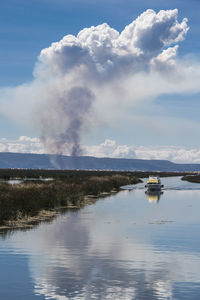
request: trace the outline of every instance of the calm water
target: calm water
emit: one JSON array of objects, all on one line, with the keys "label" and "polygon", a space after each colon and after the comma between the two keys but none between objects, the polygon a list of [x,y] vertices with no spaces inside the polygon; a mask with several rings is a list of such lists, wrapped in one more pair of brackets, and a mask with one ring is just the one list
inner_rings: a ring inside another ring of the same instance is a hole
[{"label": "calm water", "polygon": [[18,184],[23,182],[32,181],[39,181],[37,180],[42,181],[51,181],[54,179],[52,178],[27,178],[23,180],[21,179],[14,179],[6,180],[0,179],[0,182],[4,182],[12,185]]},{"label": "calm water", "polygon": [[0,237],[0,300],[56,299],[60,300],[73,299],[126,299],[190,299],[200,299],[200,185],[183,182],[178,178],[168,178],[162,180],[166,188],[162,195],[146,195],[142,183],[133,190],[125,190],[114,196],[98,200],[94,205],[87,206],[80,211],[71,211],[59,216],[50,223],[43,223],[31,230],[25,231],[17,231]]}]

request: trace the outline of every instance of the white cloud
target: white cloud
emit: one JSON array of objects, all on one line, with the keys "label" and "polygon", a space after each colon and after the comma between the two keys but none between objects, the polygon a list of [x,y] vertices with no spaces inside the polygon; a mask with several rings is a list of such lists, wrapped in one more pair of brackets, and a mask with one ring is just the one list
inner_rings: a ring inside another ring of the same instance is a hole
[{"label": "white cloud", "polygon": [[130,147],[125,145],[117,145],[115,141],[109,140],[105,140],[105,142],[99,145],[93,146],[84,146],[83,150],[85,155],[93,156],[98,157],[106,157],[125,158],[135,158],[136,156],[134,149],[134,147]]},{"label": "white cloud", "polygon": [[164,11],[164,9],[158,13],[149,9],[142,14],[130,24],[120,33],[105,23],[101,25],[83,29],[77,36],[69,35],[65,36],[61,41],[54,43],[48,48],[42,50],[39,59],[35,73],[36,77],[45,76],[50,73],[54,76],[67,74],[72,71],[83,73],[91,78],[97,79],[99,83],[99,78],[106,81],[112,79],[112,76],[118,77],[123,74],[126,69],[133,73],[137,72],[138,68],[143,70],[150,62],[152,58],[157,56],[163,48],[183,40],[189,29],[187,23],[187,19],[183,19],[181,23],[177,22],[178,14],[178,9]]},{"label": "white cloud", "polygon": [[[148,159],[169,160],[178,163],[200,163],[200,148],[192,148],[169,146],[147,146],[125,145],[118,145],[115,141],[111,140],[105,140],[104,142],[98,145],[92,145],[90,146],[82,145],[83,150],[82,155],[88,156],[101,157],[121,158],[134,159]],[[22,136],[15,140],[4,139],[6,138],[0,139],[0,152],[6,152],[29,153],[36,153],[41,154],[48,153],[45,149],[43,145],[38,138],[31,138],[26,136]],[[65,156],[70,154],[67,150],[64,153]]]},{"label": "white cloud", "polygon": [[[67,35],[61,40],[42,50],[34,71],[35,81],[17,87],[1,89],[0,104],[0,113],[20,122],[25,122],[26,126],[34,125],[47,151],[53,153],[64,153],[81,154],[81,137],[90,129],[94,130],[99,122],[102,127],[105,122],[112,125],[117,123],[120,115],[124,118],[129,114],[129,108],[144,105],[144,101],[150,101],[159,95],[165,93],[194,93],[200,91],[199,83],[200,69],[199,65],[185,62],[177,59],[178,42],[183,41],[188,31],[187,18],[178,23],[178,9],[157,12],[150,10],[146,11],[130,24],[120,33],[105,23],[101,25],[81,30],[77,36]],[[126,151],[126,156],[135,155],[123,147],[115,149],[115,156],[123,156]],[[173,80],[169,80],[169,72],[173,73]],[[141,123],[147,117],[140,115]],[[133,117],[137,112],[132,112]]]},{"label": "white cloud", "polygon": [[140,146],[135,148],[135,150],[137,158],[148,159],[160,159],[169,160],[178,163],[200,163],[200,148],[189,148],[170,146],[162,146],[144,147]]},{"label": "white cloud", "polygon": [[39,139],[37,138],[31,138],[26,136],[22,136],[17,139],[13,140],[4,138],[0,139],[0,152],[6,152],[25,153],[36,153],[41,154],[45,153],[44,148]]},{"label": "white cloud", "polygon": [[151,61],[152,67],[154,69],[162,73],[169,75],[169,73],[171,73],[177,70],[177,63],[176,61],[177,53],[179,46],[177,45],[173,47],[169,47],[169,48],[165,50]]},{"label": "white cloud", "polygon": [[141,15],[132,23],[130,25],[126,26],[125,30],[121,34],[121,40],[125,42],[126,46],[130,51],[133,49],[137,49],[137,53],[147,55],[154,56],[156,52],[161,50],[162,48],[171,44],[179,42],[183,40],[189,28],[187,24],[187,19],[183,19],[181,23],[178,23],[177,19],[178,13],[178,9],[163,11],[165,10],[161,10],[157,15],[154,10],[149,9]]},{"label": "white cloud", "polygon": [[115,141],[107,140],[105,142],[99,145],[89,147],[85,145],[85,154],[98,157],[128,158],[146,159],[165,160],[169,160],[178,163],[200,163],[200,148],[188,148],[184,147],[166,146],[139,146],[117,145]]}]

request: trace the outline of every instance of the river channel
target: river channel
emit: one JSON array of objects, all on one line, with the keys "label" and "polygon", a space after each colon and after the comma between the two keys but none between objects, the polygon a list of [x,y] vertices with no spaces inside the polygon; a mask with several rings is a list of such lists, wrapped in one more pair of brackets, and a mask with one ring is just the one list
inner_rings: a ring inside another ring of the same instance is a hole
[{"label": "river channel", "polygon": [[11,300],[54,299],[58,300],[77,299],[96,299],[100,300],[107,299],[125,300],[134,299],[179,299],[200,300],[200,185],[181,181],[177,178],[163,178],[162,183],[166,186],[162,194],[145,194],[144,183],[132,187],[128,187],[117,194],[109,197],[100,199],[94,204],[86,206],[80,210],[71,210],[59,215],[49,223],[42,223],[29,230],[7,232],[0,235],[0,300]]}]

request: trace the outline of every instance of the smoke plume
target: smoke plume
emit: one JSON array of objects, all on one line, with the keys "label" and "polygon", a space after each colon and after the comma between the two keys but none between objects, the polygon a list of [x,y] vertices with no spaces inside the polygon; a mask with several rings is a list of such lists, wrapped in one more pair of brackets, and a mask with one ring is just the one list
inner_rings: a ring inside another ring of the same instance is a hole
[{"label": "smoke plume", "polygon": [[54,94],[48,97],[48,106],[46,102],[44,109],[40,115],[41,126],[42,132],[41,139],[45,146],[48,152],[56,154],[61,154],[66,153],[66,148],[71,156],[76,156],[81,154],[80,141],[80,135],[86,122],[94,97],[92,93],[89,88],[83,87],[72,87],[69,91],[65,91],[61,94]]},{"label": "smoke plume", "polygon": [[[105,23],[101,25],[81,30],[77,36],[67,35],[61,40],[52,44],[49,48],[43,49],[40,54],[34,70],[34,81],[28,84],[13,88],[3,89],[1,95],[1,112],[21,121],[26,110],[27,117],[27,122],[34,118],[42,142],[49,153],[60,154],[70,154],[74,156],[81,154],[81,139],[92,120],[112,119],[115,115],[115,107],[131,107],[145,99],[151,98],[163,93],[174,92],[194,91],[199,90],[199,85],[194,77],[198,78],[199,74],[193,67],[187,68],[177,60],[178,43],[183,41],[189,29],[186,18],[178,23],[178,9],[157,12],[149,9],[142,14],[120,33]],[[176,80],[168,81],[169,75],[182,78],[181,84],[177,85]]]},{"label": "smoke plume", "polygon": [[[115,94],[115,88],[111,87],[115,81],[145,69],[148,66],[165,69],[171,69],[174,65],[173,59],[175,58],[177,47],[162,51],[163,48],[171,44],[182,41],[188,30],[187,19],[178,24],[177,17],[178,11],[176,10],[161,11],[157,14],[152,10],[147,10],[120,33],[106,24],[84,29],[77,36],[69,35],[65,36],[61,41],[54,43],[48,48],[42,50],[35,70],[35,75],[37,79],[50,81],[50,93],[47,92],[47,97],[44,108],[40,116],[42,127],[42,132],[41,139],[50,153],[64,154],[67,148],[69,154],[75,156],[81,154],[80,143],[80,138],[90,110],[95,99],[95,94],[101,93],[101,90],[109,89],[109,93]],[[56,88],[52,89],[52,85],[55,86],[55,79],[57,82]],[[117,95],[112,95],[113,99]]]}]

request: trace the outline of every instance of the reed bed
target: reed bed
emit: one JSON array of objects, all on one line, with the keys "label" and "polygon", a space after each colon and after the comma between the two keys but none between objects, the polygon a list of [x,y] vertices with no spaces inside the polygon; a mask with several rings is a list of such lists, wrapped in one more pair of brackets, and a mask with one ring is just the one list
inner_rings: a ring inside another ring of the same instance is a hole
[{"label": "reed bed", "polygon": [[[118,191],[122,185],[133,184],[140,182],[140,179],[135,177],[131,173],[125,174],[110,172],[105,173],[97,172],[80,172],[82,173],[76,172],[71,174],[66,172],[59,174],[60,171],[56,171],[59,172],[54,175],[54,180],[50,181],[33,180],[25,181],[19,184],[12,185],[2,182],[0,184],[0,225],[4,225],[13,221],[26,219],[38,215],[43,210],[54,210],[61,207],[74,207],[72,206],[80,207],[85,204],[85,196],[90,195],[97,196],[104,192],[109,192],[113,190]],[[49,177],[49,172],[47,172],[48,176]],[[52,179],[53,177],[50,171]]]},{"label": "reed bed", "polygon": [[184,181],[186,181],[194,183],[200,183],[200,175],[186,175],[188,176],[183,176],[182,179]]},{"label": "reed bed", "polygon": [[39,179],[51,178],[65,180],[69,182],[77,183],[82,181],[85,177],[86,181],[88,178],[97,176],[100,177],[116,175],[129,176],[133,176],[139,178],[149,177],[147,176],[152,175],[163,177],[172,176],[186,175],[182,172],[156,172],[134,171],[129,172],[125,171],[92,171],[84,170],[86,171],[80,170],[50,170],[30,169],[0,169],[0,180],[19,179],[32,179],[30,178]]}]

